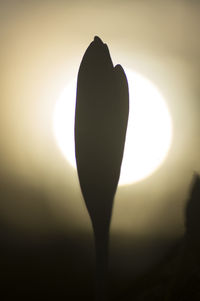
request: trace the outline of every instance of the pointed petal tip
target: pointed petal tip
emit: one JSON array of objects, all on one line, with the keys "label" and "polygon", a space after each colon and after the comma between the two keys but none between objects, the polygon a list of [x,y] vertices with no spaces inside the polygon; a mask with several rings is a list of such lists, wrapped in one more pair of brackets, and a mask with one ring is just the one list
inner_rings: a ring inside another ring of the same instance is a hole
[{"label": "pointed petal tip", "polygon": [[123,67],[119,64],[118,64],[114,67],[115,71],[124,71]]},{"label": "pointed petal tip", "polygon": [[94,43],[99,44],[103,44],[102,40],[97,36],[95,36],[94,39]]},{"label": "pointed petal tip", "polygon": [[125,71],[121,65],[119,64],[117,64],[114,68],[115,73],[120,75],[121,77],[122,75],[127,78]]}]

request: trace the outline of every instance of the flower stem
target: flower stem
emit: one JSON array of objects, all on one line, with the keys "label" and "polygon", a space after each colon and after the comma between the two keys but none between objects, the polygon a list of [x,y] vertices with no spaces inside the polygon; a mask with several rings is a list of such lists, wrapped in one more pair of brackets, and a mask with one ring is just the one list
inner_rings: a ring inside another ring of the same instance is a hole
[{"label": "flower stem", "polygon": [[95,301],[106,301],[107,299],[107,294],[108,274],[108,258],[109,238],[109,229],[104,233],[100,235],[95,234],[95,241],[96,261],[96,282],[95,297]]}]

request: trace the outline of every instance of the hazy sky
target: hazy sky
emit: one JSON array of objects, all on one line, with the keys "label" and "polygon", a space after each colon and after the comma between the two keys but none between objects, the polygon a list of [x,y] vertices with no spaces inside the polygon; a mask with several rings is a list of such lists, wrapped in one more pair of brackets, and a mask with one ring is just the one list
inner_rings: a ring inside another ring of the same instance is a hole
[{"label": "hazy sky", "polygon": [[70,79],[76,77],[80,62],[85,50],[95,35],[99,35],[108,45],[115,65],[118,63],[139,72],[155,83],[165,98],[171,114],[174,128],[172,147],[164,164],[150,177],[136,184],[118,189],[115,201],[111,231],[111,239],[114,247],[123,248],[131,245],[130,241],[142,238],[149,242],[152,238],[172,238],[180,236],[183,232],[184,217],[184,206],[194,170],[200,171],[200,160],[199,156],[200,138],[199,132],[200,96],[199,80],[200,76],[200,29],[199,22],[200,4],[196,1],[166,1],[162,0],[114,1],[30,1],[6,0],[0,2],[0,36],[1,48],[0,63],[1,67],[0,82],[1,92],[0,113],[0,145],[2,208],[0,215],[4,222],[24,230],[34,233],[50,231],[55,226],[70,233],[91,232],[90,222],[82,199],[76,173],[65,160],[57,146],[52,131],[52,117],[54,107],[60,93]]}]

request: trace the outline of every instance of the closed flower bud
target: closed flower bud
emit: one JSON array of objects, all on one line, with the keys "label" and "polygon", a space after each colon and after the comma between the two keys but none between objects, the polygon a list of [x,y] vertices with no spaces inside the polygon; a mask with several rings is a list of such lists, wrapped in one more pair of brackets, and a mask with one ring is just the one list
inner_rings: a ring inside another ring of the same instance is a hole
[{"label": "closed flower bud", "polygon": [[109,219],[112,207],[112,201],[114,197],[119,179],[124,147],[128,116],[129,101],[128,92],[128,85],[124,71],[119,64],[114,68],[107,45],[102,42],[97,36],[90,45],[83,56],[78,75],[76,106],[75,123],[75,139],[76,157],[78,173],[81,189],[89,212],[94,223],[93,219],[98,220],[103,213]]},{"label": "closed flower bud", "polygon": [[95,37],[93,42],[88,47],[83,57],[78,74],[77,91],[75,121],[75,146],[78,175],[82,193],[89,213],[91,218],[95,235],[97,266],[97,287],[96,294],[97,300],[104,300],[105,292],[105,279],[107,263],[107,256],[109,229],[114,196],[117,188],[123,155],[128,118],[129,104],[128,86],[126,77],[122,67],[118,65],[114,67],[109,52],[107,45],[102,42],[99,37]]}]

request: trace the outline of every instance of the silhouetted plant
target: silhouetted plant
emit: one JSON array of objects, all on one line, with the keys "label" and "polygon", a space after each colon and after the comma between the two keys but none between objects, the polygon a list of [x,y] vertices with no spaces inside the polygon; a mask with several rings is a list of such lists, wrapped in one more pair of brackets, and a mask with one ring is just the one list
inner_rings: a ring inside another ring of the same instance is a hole
[{"label": "silhouetted plant", "polygon": [[109,231],[114,196],[117,188],[124,148],[128,117],[129,106],[128,83],[123,68],[119,65],[113,66],[107,45],[102,42],[100,38],[95,37],[93,42],[88,47],[83,57],[79,70],[78,76],[76,106],[75,125],[75,140],[76,158],[79,180],[82,192],[92,223],[95,237],[96,255],[96,272],[97,276],[96,287],[96,296],[97,300],[104,300],[105,296],[105,281],[107,266]]}]

